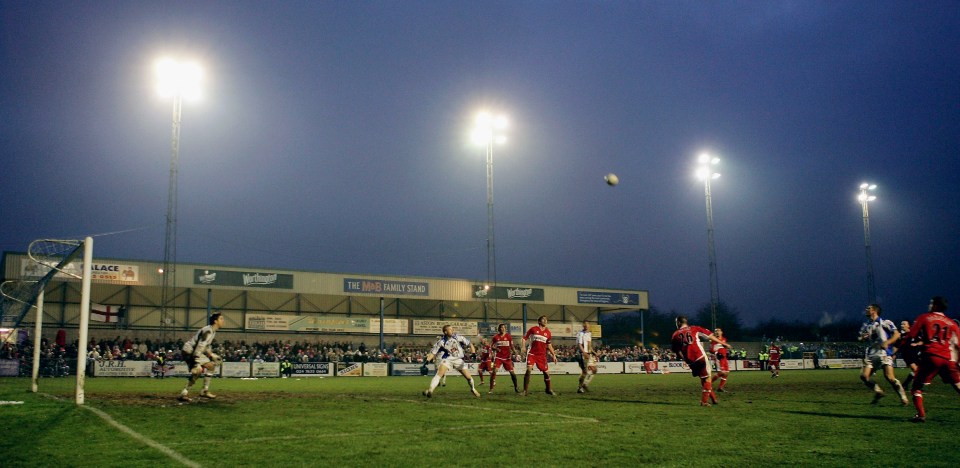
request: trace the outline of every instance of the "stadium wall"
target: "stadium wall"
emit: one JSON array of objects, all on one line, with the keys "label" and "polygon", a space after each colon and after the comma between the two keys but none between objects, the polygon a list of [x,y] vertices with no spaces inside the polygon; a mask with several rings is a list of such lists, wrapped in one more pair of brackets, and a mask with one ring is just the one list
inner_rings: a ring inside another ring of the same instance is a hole
[{"label": "stadium wall", "polygon": [[[95,338],[114,337],[119,334],[152,339],[160,334],[165,341],[188,335],[207,323],[208,313],[222,313],[227,323],[220,333],[234,333],[242,340],[318,340],[326,336],[378,344],[381,307],[384,319],[408,321],[407,330],[383,331],[396,341],[418,340],[423,335],[437,335],[439,331],[416,333],[416,320],[433,320],[464,323],[482,329],[484,324],[508,321],[531,325],[540,314],[550,318],[552,328],[587,320],[597,322],[601,314],[649,308],[648,292],[640,290],[502,283],[489,290],[484,289],[481,281],[458,279],[329,273],[181,263],[177,266],[175,294],[168,307],[171,323],[161,323],[162,275],[158,273],[159,263],[139,260],[95,258],[91,302],[123,310],[114,323],[91,322],[90,335]],[[79,328],[80,282],[63,274],[50,281],[45,291],[43,330],[59,329],[74,330]],[[5,280],[29,280],[38,278],[49,271],[22,253],[4,252],[1,271]],[[301,324],[312,319],[315,326],[299,329],[273,330],[251,327],[251,316],[296,317]],[[366,329],[328,326],[330,321],[342,323],[354,319],[378,322]],[[20,307],[8,302],[3,307],[2,326],[18,318]],[[20,322],[20,326],[32,328],[34,316],[28,312]],[[79,264],[71,264],[73,269],[79,270]]]}]

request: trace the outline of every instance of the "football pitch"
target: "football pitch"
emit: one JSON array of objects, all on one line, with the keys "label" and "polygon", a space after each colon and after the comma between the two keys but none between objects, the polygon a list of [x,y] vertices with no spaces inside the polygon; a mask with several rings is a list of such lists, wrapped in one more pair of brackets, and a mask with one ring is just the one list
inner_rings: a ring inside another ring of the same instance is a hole
[{"label": "football pitch", "polygon": [[300,378],[245,380],[216,378],[210,388],[219,398],[180,405],[175,398],[185,379],[87,378],[85,406],[74,405],[73,378],[42,379],[39,393],[30,393],[28,378],[0,378],[0,409],[5,429],[0,448],[2,466],[432,466],[444,464],[475,466],[874,466],[918,463],[923,466],[959,466],[960,454],[956,444],[960,428],[960,394],[937,380],[926,391],[927,423],[912,425],[913,406],[903,407],[883,380],[887,397],[871,406],[872,396],[853,369],[815,371],[785,371],[775,380],[765,372],[734,372],[718,406],[699,407],[699,381],[687,375],[597,375],[588,394],[576,394],[577,376],[554,376],[555,396],[545,395],[541,376],[532,375],[530,396],[515,395],[508,375],[500,377],[494,394],[473,398],[463,378],[454,376],[429,399],[421,395],[431,377]]}]

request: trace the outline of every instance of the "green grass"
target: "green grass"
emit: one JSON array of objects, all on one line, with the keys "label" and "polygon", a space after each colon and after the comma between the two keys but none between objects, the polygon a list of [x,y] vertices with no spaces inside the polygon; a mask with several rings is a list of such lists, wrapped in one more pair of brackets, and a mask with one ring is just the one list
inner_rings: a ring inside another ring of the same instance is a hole
[{"label": "green grass", "polygon": [[[554,376],[558,397],[544,395],[542,378],[533,375],[530,397],[515,396],[508,377],[498,379],[497,393],[477,400],[470,395],[463,379],[454,377],[429,400],[420,395],[430,380],[426,377],[262,379],[258,380],[216,379],[211,387],[219,399],[178,406],[175,397],[184,379],[87,379],[86,406],[98,409],[126,427],[201,466],[421,466],[442,464],[480,466],[633,466],[644,464],[659,466],[875,466],[905,463],[913,453],[922,454],[922,466],[957,466],[960,462],[955,439],[960,430],[960,396],[937,380],[926,392],[928,423],[911,425],[912,406],[902,407],[892,394],[873,407],[869,390],[859,383],[857,371],[784,371],[778,380],[758,371],[734,373],[718,407],[700,408],[698,380],[686,375],[597,375],[590,394],[575,394],[576,376]],[[0,400],[24,401],[23,405],[0,405],[5,431],[0,446],[0,462],[5,466],[175,466],[181,464],[169,454],[117,429],[91,410],[74,405],[73,379],[42,379],[39,394],[28,393],[28,379],[0,378]]]}]

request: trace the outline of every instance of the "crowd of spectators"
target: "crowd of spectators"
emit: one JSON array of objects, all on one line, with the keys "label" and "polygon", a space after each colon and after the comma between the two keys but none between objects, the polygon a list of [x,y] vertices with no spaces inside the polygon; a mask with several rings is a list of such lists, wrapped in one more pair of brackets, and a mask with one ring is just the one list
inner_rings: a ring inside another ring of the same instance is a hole
[{"label": "crowd of spectators", "polygon": [[[290,362],[385,362],[422,363],[430,349],[430,345],[412,342],[394,343],[382,349],[362,342],[355,344],[349,341],[325,341],[276,340],[251,342],[224,340],[214,342],[214,351],[230,362],[278,362],[286,360]],[[118,337],[114,339],[91,339],[87,347],[87,358],[95,361],[112,360],[157,360],[174,361],[181,360],[180,351],[184,341],[143,340]],[[618,347],[599,344],[595,348],[600,360],[609,362],[632,361],[676,361],[676,356],[668,349],[662,347],[624,346]],[[779,342],[787,358],[800,358],[804,353],[815,352],[819,358],[855,358],[863,356],[863,346],[857,343],[801,343]],[[41,360],[74,359],[77,355],[76,342],[68,343],[59,335],[55,341],[42,340]],[[32,340],[20,340],[19,344],[7,342],[0,346],[0,359],[32,359]],[[575,361],[578,350],[574,344],[557,344],[555,348],[559,361]],[[735,359],[755,359],[755,355],[748,355],[746,351],[735,349],[731,356]]]}]

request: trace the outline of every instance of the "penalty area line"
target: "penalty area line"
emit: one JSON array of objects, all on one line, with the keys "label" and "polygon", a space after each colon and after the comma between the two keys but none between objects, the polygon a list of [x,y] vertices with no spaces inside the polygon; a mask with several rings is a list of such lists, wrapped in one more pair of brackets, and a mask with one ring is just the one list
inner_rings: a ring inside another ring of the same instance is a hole
[{"label": "penalty area line", "polygon": [[[137,432],[125,425],[117,421],[108,414],[99,409],[86,405],[79,405],[80,407],[92,412],[109,424],[138,441],[159,451],[170,458],[186,466],[197,468],[203,467],[200,464],[187,458],[174,450]],[[62,400],[54,395],[43,394],[44,396],[58,400]]]}]

